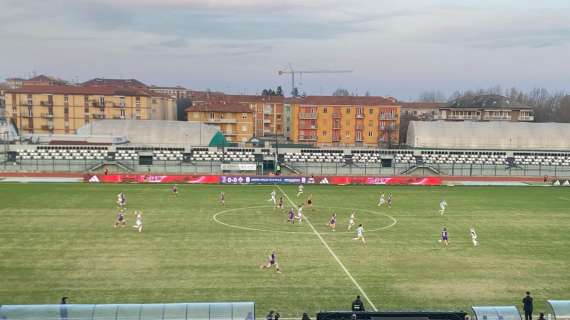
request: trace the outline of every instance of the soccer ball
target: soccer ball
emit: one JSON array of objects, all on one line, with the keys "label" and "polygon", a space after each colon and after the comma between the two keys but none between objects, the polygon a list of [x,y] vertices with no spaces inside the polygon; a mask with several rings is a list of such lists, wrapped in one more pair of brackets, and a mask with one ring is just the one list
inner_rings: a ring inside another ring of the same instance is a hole
[{"label": "soccer ball", "polygon": [[437,241],[440,243],[443,241],[440,239]]}]

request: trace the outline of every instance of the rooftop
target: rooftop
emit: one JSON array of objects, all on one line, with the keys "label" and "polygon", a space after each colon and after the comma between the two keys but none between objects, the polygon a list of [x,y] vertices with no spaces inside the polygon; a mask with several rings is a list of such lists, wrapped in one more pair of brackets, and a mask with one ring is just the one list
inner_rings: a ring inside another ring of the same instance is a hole
[{"label": "rooftop", "polygon": [[397,106],[401,104],[395,100],[377,96],[309,96],[305,97],[286,98],[285,103],[305,105],[325,105],[329,106],[333,105],[342,106],[351,106],[355,105],[368,106]]},{"label": "rooftop", "polygon": [[462,108],[485,109],[532,109],[531,107],[514,101],[507,97],[499,95],[479,95],[475,96],[467,96],[459,98],[442,107],[451,108]]},{"label": "rooftop", "polygon": [[193,106],[185,109],[186,112],[220,112],[233,113],[231,112],[238,113],[247,113],[252,112],[249,107],[239,103],[207,102],[209,103],[200,103]]},{"label": "rooftop", "polygon": [[6,90],[7,93],[39,94],[53,94],[100,95],[130,96],[150,96],[151,94],[146,89],[138,88],[130,88],[111,86],[92,86],[58,85],[53,85],[37,86],[31,85],[29,86],[24,86],[20,88]]},{"label": "rooftop", "polygon": [[399,102],[402,108],[417,109],[438,109],[446,104],[443,102]]}]

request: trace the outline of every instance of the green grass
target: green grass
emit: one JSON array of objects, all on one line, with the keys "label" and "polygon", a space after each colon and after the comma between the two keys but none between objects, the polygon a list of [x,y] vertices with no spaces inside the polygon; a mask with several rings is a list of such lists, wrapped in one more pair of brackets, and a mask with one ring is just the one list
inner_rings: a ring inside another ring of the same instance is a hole
[{"label": "green grass", "polygon": [[[60,296],[69,296],[72,303],[128,303],[226,301],[255,301],[259,315],[276,308],[283,316],[295,317],[304,312],[346,309],[358,291],[308,225],[286,225],[285,214],[268,207],[270,186],[180,186],[180,195],[174,198],[166,185],[10,184],[0,184],[0,304],[31,304],[58,303]],[[535,310],[546,310],[545,299],[570,299],[570,196],[565,188],[530,187],[526,188],[478,187],[365,187],[307,186],[305,192],[314,194],[315,209],[304,210],[315,227],[377,307],[392,310],[466,310],[473,305],[519,305],[524,291],[531,290],[535,298]],[[116,193],[126,191],[129,211],[127,229],[113,229]],[[357,208],[357,218],[366,228],[367,245],[351,240],[353,233],[344,233],[350,208]],[[259,268],[273,248],[277,248],[283,275]],[[132,209],[143,209],[145,230],[140,235],[129,227],[134,223]],[[375,207],[380,192],[394,192],[394,207],[389,209]],[[443,223],[450,229],[450,246],[444,249],[437,241]],[[477,226],[481,247],[472,247],[468,232],[469,225]],[[334,210],[339,216],[338,230],[333,234],[325,225]],[[446,216],[438,216],[438,203],[443,196],[449,204]],[[216,201],[221,190],[226,191],[227,205],[223,209]],[[246,230],[217,223],[212,216],[223,210],[230,210],[217,215],[218,220],[231,225],[258,230]],[[297,202],[294,186],[285,186],[284,191]],[[392,228],[370,231],[391,225],[392,220],[385,213],[398,221]]]}]

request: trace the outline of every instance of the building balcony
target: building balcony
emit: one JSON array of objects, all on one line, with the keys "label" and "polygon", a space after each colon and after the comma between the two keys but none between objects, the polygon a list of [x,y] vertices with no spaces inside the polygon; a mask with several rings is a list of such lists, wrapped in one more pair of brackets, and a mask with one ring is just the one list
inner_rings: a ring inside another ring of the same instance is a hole
[{"label": "building balcony", "polygon": [[[482,120],[487,121],[504,121],[511,120],[511,116],[483,116]],[[480,118],[478,117],[474,119],[472,120],[479,120]]]},{"label": "building balcony", "polygon": [[53,102],[45,101],[40,101],[40,105],[46,107],[53,107]]},{"label": "building balcony", "polygon": [[20,115],[24,118],[34,118],[33,114],[28,113],[24,113]]},{"label": "building balcony", "polygon": [[339,125],[333,125],[332,129],[335,130],[340,130],[341,128],[341,126]]},{"label": "building balcony", "polygon": [[51,113],[42,113],[41,116],[42,118],[51,119],[55,116]]},{"label": "building balcony", "polygon": [[105,115],[103,114],[94,114],[92,115],[93,119],[105,119]]},{"label": "building balcony", "polygon": [[271,123],[271,120],[269,119],[265,119],[264,118],[263,123]]},{"label": "building balcony", "polygon": [[205,121],[207,123],[214,123],[218,124],[223,123],[235,123],[237,122],[236,119],[231,119],[233,118],[224,119],[210,118]]},{"label": "building balcony", "polygon": [[534,121],[534,116],[519,116],[518,120],[521,121]]},{"label": "building balcony", "polygon": [[316,141],[317,139],[317,137],[315,136],[299,136],[299,140],[302,141]]},{"label": "building balcony", "polygon": [[49,131],[53,131],[54,129],[53,125],[42,125],[41,128],[42,130]]},{"label": "building balcony", "polygon": [[299,113],[299,119],[317,119],[317,114],[315,113]]},{"label": "building balcony", "polygon": [[356,114],[356,118],[359,119],[364,119],[365,115],[364,117],[364,114]]},{"label": "building balcony", "polygon": [[299,128],[300,129],[304,130],[309,129],[317,129],[316,125],[300,125]]},{"label": "building balcony", "polygon": [[362,130],[364,129],[364,125],[361,124],[357,124],[355,127],[356,130]]},{"label": "building balcony", "polygon": [[127,105],[123,103],[115,104],[117,103],[112,103],[112,106],[115,108],[125,108],[126,106]]},{"label": "building balcony", "polygon": [[115,115],[111,118],[116,119],[124,120],[125,118],[125,116],[119,116]]},{"label": "building balcony", "polygon": [[396,116],[391,116],[393,115],[387,116],[388,115],[383,115],[379,117],[381,121],[382,120],[398,120],[398,117]]},{"label": "building balcony", "polygon": [[340,113],[337,112],[333,112],[332,115],[333,118],[341,118],[341,117]]}]

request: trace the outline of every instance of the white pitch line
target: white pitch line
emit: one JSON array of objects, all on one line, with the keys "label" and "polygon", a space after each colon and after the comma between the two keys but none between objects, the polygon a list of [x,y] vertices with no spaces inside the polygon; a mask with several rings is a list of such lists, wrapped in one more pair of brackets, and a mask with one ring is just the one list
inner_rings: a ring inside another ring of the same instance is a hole
[{"label": "white pitch line", "polygon": [[[314,233],[329,252],[340,266],[345,273],[353,283],[355,286],[373,309],[374,311],[378,311],[378,310],[366,293],[354,278],[338,257],[330,247],[324,239],[309,220],[305,214],[303,218],[307,223]],[[297,206],[284,191],[279,185],[275,185],[282,193],[294,207],[298,210]]]}]

